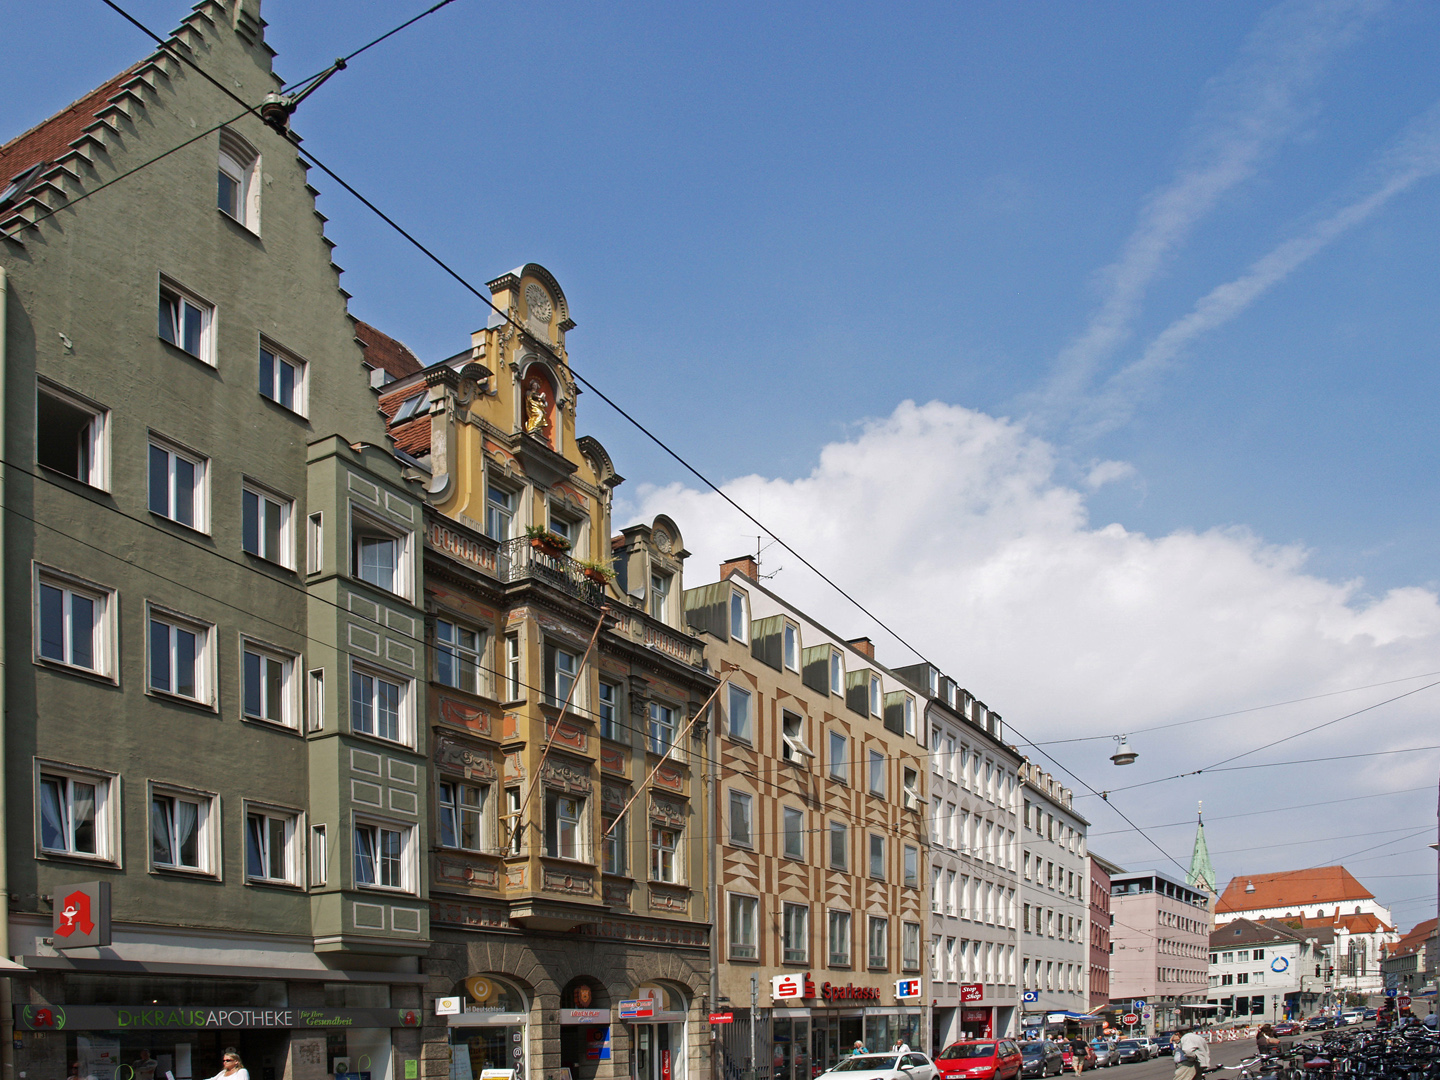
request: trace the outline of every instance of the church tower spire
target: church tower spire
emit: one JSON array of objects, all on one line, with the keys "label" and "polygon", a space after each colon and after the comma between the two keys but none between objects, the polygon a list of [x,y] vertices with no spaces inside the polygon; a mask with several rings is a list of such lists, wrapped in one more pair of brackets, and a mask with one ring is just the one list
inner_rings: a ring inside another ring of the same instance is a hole
[{"label": "church tower spire", "polygon": [[1209,853],[1203,823],[1203,802],[1197,805],[1197,829],[1190,868],[1187,878],[1187,884],[1200,887],[1213,895],[1217,893],[1215,872]]}]

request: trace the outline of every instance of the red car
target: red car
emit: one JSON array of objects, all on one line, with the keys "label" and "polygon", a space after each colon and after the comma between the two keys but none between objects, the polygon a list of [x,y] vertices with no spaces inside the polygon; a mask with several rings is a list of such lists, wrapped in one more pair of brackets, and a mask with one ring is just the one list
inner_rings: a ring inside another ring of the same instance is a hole
[{"label": "red car", "polygon": [[1292,1036],[1300,1033],[1301,1028],[1299,1024],[1287,1021],[1276,1025],[1274,1029],[1277,1036]]},{"label": "red car", "polygon": [[1022,1064],[1022,1056],[1018,1045],[1011,1040],[1002,1038],[994,1040],[957,1041],[944,1049],[933,1061],[942,1080],[1019,1080]]},{"label": "red car", "polygon": [[1086,1070],[1098,1067],[1098,1060],[1093,1049],[1088,1043],[1080,1040],[1073,1042],[1060,1042],[1064,1070],[1075,1071],[1074,1054],[1082,1054],[1082,1068]]}]

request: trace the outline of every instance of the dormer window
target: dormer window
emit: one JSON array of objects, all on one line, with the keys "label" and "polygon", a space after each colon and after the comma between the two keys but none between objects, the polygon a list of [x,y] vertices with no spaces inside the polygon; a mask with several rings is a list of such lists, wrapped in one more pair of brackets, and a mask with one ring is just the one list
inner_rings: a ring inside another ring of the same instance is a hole
[{"label": "dormer window", "polygon": [[783,629],[783,662],[786,669],[794,671],[799,671],[799,633],[798,628],[794,623],[786,622]]},{"label": "dormer window", "polygon": [[731,590],[729,606],[730,636],[733,640],[743,643],[749,640],[749,621],[747,609],[747,599],[744,593],[738,590]]},{"label": "dormer window", "polygon": [[839,650],[835,649],[830,654],[830,688],[832,694],[841,694],[843,690],[844,669],[842,656]]},{"label": "dormer window", "polygon": [[870,678],[870,711],[872,716],[882,716],[882,689],[880,676],[872,674]]},{"label": "dormer window", "polygon": [[403,402],[390,421],[392,427],[412,418],[420,411],[421,407],[426,401],[428,396],[426,392],[422,390],[408,398]]},{"label": "dormer window", "polygon": [[907,695],[904,700],[903,704],[904,712],[904,730],[907,735],[914,735],[916,730],[915,711],[915,700]]},{"label": "dormer window", "polygon": [[669,596],[672,579],[671,575],[652,571],[650,579],[650,612],[651,616],[663,622],[668,621],[669,603]]}]

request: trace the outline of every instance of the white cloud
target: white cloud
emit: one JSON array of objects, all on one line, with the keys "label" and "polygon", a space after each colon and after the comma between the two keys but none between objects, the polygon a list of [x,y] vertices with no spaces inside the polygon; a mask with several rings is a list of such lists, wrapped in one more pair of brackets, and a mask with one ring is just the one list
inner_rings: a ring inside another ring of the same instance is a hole
[{"label": "white cloud", "polygon": [[1232,65],[1208,84],[1174,176],[1149,196],[1116,261],[1100,273],[1101,301],[1084,330],[1059,354],[1050,381],[1038,396],[1037,412],[1052,419],[1070,412],[1083,399],[1097,371],[1128,338],[1147,291],[1200,220],[1230,191],[1253,176],[1267,159],[1311,113],[1304,99],[1333,55],[1356,38],[1369,19],[1385,6],[1378,0],[1292,0],[1272,9],[1250,34]]},{"label": "white cloud", "polygon": [[[1040,739],[1109,734],[1435,670],[1440,643],[1440,597],[1416,586],[1366,599],[1360,582],[1333,582],[1306,572],[1303,548],[1273,545],[1243,529],[1217,528],[1155,536],[1089,521],[1085,495],[1057,481],[1055,450],[1017,423],[944,403],[905,403],[848,439],[824,447],[811,474],[791,481],[750,475],[724,484],[725,491],[851,592],[1028,737]],[[1138,739],[1143,761],[1119,774],[1105,760],[1109,740],[1054,749],[1098,787],[1186,771],[1408,689],[1401,686],[1184,727]],[[629,520],[667,513],[676,520],[692,553],[685,579],[690,587],[714,580],[720,560],[754,549],[754,527],[712,494],[676,485],[640,489]],[[1291,769],[1232,773],[1143,789],[1125,801],[1138,820],[1170,821],[1201,796],[1211,808],[1242,805],[1259,789],[1269,798],[1304,802],[1323,771]],[[1252,759],[1285,760],[1363,748],[1380,749],[1440,741],[1425,737],[1437,688]],[[768,549],[762,571],[782,570],[769,585],[838,634],[875,636],[882,662],[903,666],[912,657],[777,546]],[[1403,757],[1369,759],[1352,771],[1323,770],[1328,791],[1400,774]],[[1259,864],[1309,865],[1316,848],[1297,848],[1294,856],[1258,853]],[[1099,478],[1123,475],[1123,462],[1097,466]],[[1188,861],[1188,840],[1169,843],[1173,854]],[[1156,860],[1142,844],[1131,844],[1137,859]],[[1381,813],[1367,802],[1349,814]]]}]

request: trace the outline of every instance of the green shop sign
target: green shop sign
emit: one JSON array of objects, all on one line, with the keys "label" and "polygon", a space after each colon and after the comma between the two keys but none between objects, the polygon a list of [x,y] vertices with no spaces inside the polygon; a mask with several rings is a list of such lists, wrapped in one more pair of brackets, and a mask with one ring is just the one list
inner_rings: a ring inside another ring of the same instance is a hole
[{"label": "green shop sign", "polygon": [[421,1017],[420,1010],[406,1009],[266,1008],[191,1006],[100,1006],[16,1005],[15,1025],[18,1030],[37,1031],[79,1030],[86,1031],[245,1029],[310,1029],[419,1027]]}]

